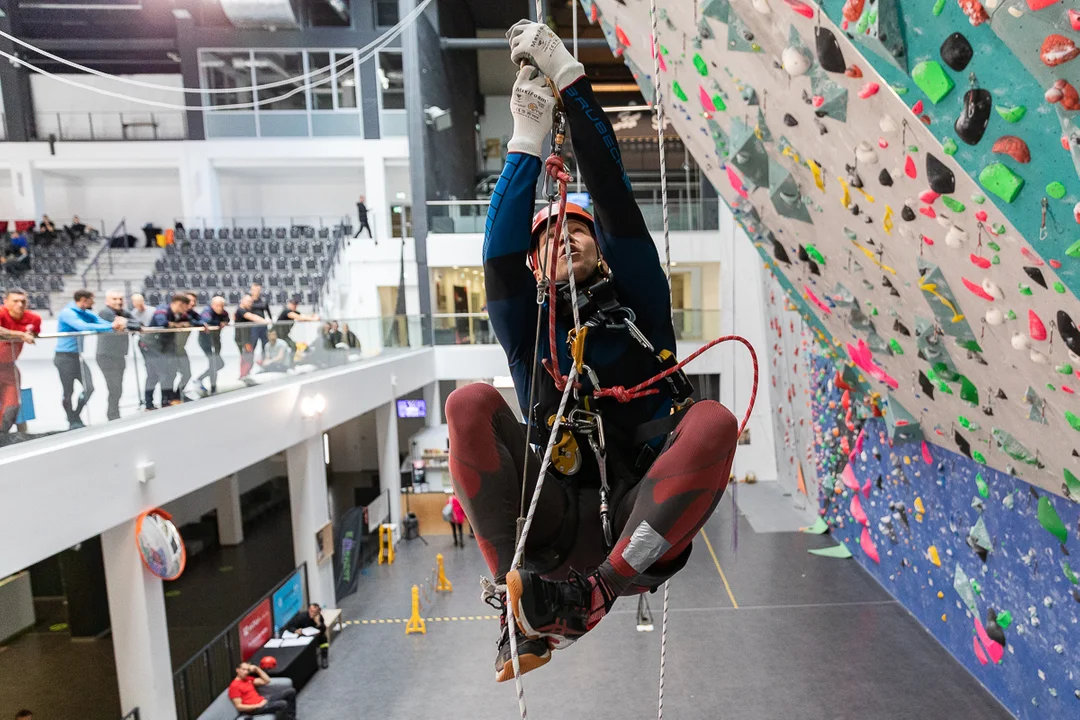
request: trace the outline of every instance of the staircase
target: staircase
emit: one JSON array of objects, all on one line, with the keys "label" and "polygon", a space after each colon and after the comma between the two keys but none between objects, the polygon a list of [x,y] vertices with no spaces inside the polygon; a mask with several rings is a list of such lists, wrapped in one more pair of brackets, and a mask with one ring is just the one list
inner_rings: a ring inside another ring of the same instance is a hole
[{"label": "staircase", "polygon": [[98,259],[96,267],[90,267],[93,262],[94,254],[77,265],[75,275],[65,279],[65,288],[63,292],[54,292],[50,294],[50,306],[55,314],[71,300],[73,293],[83,285],[82,275],[86,272],[86,288],[98,294],[98,304],[103,305],[105,291],[115,289],[125,293],[125,306],[131,294],[142,291],[145,277],[154,272],[155,261],[165,253],[162,248],[132,248],[130,249],[106,249]]}]

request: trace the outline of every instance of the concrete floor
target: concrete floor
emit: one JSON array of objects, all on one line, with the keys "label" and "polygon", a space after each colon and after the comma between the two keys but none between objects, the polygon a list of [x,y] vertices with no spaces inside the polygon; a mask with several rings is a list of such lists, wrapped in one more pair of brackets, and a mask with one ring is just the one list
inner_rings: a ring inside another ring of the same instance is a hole
[{"label": "concrete floor", "polygon": [[[829,538],[792,533],[755,533],[744,517],[740,519],[738,552],[731,548],[732,510],[727,498],[705,529],[717,559],[699,536],[688,567],[672,581],[665,698],[665,715],[677,719],[772,720],[794,717],[804,720],[873,719],[878,720],[1003,719],[1012,717],[854,561],[815,557],[806,549],[831,545]],[[478,578],[487,572],[475,544],[456,550],[448,537],[431,537],[428,547],[417,541],[401,544],[395,565],[370,568],[359,591],[340,603],[350,623],[332,645],[330,670],[319,672],[299,697],[300,720],[332,720],[371,717],[411,719],[456,716],[475,720],[516,718],[518,712],[512,683],[497,685],[493,680],[498,621],[479,599]],[[524,679],[529,715],[534,718],[646,719],[656,714],[662,595],[650,595],[657,631],[637,633],[634,600],[623,600],[591,634]],[[411,585],[424,583],[440,551],[455,592],[436,596],[423,615],[446,620],[429,621],[426,635],[404,635]],[[391,620],[387,623],[360,624],[363,620]]]}]

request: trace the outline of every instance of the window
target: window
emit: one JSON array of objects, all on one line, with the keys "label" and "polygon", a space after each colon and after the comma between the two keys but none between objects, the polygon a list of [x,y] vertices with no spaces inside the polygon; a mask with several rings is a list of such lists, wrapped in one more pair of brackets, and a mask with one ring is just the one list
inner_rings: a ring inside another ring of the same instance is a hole
[{"label": "window", "polygon": [[[256,85],[274,84],[274,86],[257,91],[260,112],[273,111],[298,110],[302,111],[307,109],[307,100],[305,90],[304,65],[302,52],[254,52],[252,62],[254,67]],[[266,99],[278,98],[269,104]]]},{"label": "window", "polygon": [[355,60],[355,54],[352,52],[334,53],[336,77],[337,103],[337,109],[355,109],[357,105],[357,80]]},{"label": "window", "polygon": [[377,27],[389,27],[395,25],[399,22],[399,12],[397,0],[376,0],[375,5],[375,23]]},{"label": "window", "polygon": [[[331,66],[331,52],[309,52],[309,70],[312,74],[310,78],[312,101],[312,110],[334,110],[334,95],[331,77],[332,71]],[[322,68],[326,68],[325,72],[318,72]]]},{"label": "window", "polygon": [[[319,110],[356,109],[357,105],[355,54],[350,50],[340,52],[309,52],[309,72],[313,73],[310,79],[312,98],[312,109]],[[325,67],[326,72],[316,72]]]},{"label": "window", "polygon": [[405,110],[404,78],[402,55],[400,51],[381,51],[378,56],[378,78],[382,110]]},{"label": "window", "polygon": [[[199,62],[204,89],[222,90],[251,87],[250,52],[246,51],[200,51]],[[204,103],[207,107],[218,107],[253,102],[251,89],[239,92],[224,92],[206,93]]]}]

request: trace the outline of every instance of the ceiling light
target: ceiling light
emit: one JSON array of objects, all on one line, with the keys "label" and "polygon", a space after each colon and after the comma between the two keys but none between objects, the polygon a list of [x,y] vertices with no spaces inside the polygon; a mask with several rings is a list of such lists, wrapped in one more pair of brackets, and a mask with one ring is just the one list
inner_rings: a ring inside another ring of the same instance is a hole
[{"label": "ceiling light", "polygon": [[320,393],[313,396],[307,396],[301,399],[300,406],[300,410],[303,417],[308,418],[313,418],[323,413],[326,408],[326,400]]}]

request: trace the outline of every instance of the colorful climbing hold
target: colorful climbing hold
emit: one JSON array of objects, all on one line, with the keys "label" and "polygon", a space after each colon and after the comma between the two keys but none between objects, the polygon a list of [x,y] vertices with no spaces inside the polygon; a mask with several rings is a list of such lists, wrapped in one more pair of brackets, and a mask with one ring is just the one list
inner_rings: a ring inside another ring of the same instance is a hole
[{"label": "colorful climbing hold", "polygon": [[1017,123],[1026,115],[1026,106],[1021,105],[1019,106],[996,106],[995,109],[999,116],[1008,123]]},{"label": "colorful climbing hold", "polygon": [[[911,75],[916,84],[935,105],[947,96],[954,86],[954,82],[937,61],[927,60],[917,64],[911,71]],[[915,111],[917,115],[920,111]]]},{"label": "colorful climbing hold", "polygon": [[1025,142],[1021,138],[1014,136],[1006,135],[995,141],[992,147],[992,152],[998,154],[1007,154],[1020,164],[1025,164],[1031,162],[1031,155],[1030,150]]},{"label": "colorful climbing hold", "polygon": [[942,197],[942,201],[948,208],[954,212],[962,212],[967,208],[963,203],[948,196]]},{"label": "colorful climbing hold", "polygon": [[1080,431],[1080,419],[1077,415],[1070,411],[1065,411],[1065,417],[1067,421],[1074,430]]},{"label": "colorful climbing hold", "polygon": [[1068,531],[1047,496],[1041,495],[1038,502],[1037,517],[1042,527],[1053,535],[1063,544],[1067,542],[1068,538]]},{"label": "colorful climbing hold", "polygon": [[1006,202],[1010,203],[1014,201],[1024,185],[1024,180],[1002,163],[994,163],[984,168],[980,173],[979,178],[980,183],[988,190]]},{"label": "colorful climbing hold", "polygon": [[989,498],[989,487],[981,475],[981,473],[977,473],[975,479],[975,480],[979,494],[984,498]]},{"label": "colorful climbing hold", "polygon": [[672,86],[672,92],[679,100],[684,102],[688,101],[688,97],[681,87],[678,81],[673,81]]},{"label": "colorful climbing hold", "polygon": [[702,57],[700,54],[695,54],[693,58],[693,63],[698,72],[702,76],[708,76],[708,64]]},{"label": "colorful climbing hold", "polygon": [[1056,181],[1049,183],[1046,187],[1046,192],[1051,198],[1060,199],[1066,194],[1066,188],[1061,182]]},{"label": "colorful climbing hold", "polygon": [[981,140],[989,122],[992,105],[992,98],[990,92],[981,88],[973,88],[965,93],[962,112],[954,124],[954,129],[958,136],[966,143],[970,145],[976,145]]},{"label": "colorful climbing hold", "polygon": [[943,152],[950,156],[954,155],[957,151],[958,147],[956,143],[950,138],[945,138],[942,144],[943,146]]}]

